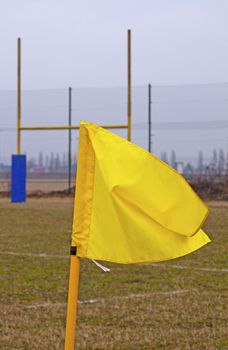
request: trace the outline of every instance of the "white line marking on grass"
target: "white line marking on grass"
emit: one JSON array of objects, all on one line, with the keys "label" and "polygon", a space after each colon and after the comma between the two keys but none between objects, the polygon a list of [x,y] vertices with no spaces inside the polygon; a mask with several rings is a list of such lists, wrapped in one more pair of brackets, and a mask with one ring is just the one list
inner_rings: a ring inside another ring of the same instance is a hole
[{"label": "white line marking on grass", "polygon": [[178,290],[174,290],[161,292],[156,292],[144,294],[131,294],[124,296],[114,296],[111,298],[100,299],[103,301],[105,301],[109,299],[119,300],[124,299],[143,298],[147,298],[151,297],[155,295],[168,295],[166,296],[174,295],[178,295],[188,293],[195,292],[198,290],[196,289],[182,289]]},{"label": "white line marking on grass", "polygon": [[[36,303],[32,304],[25,307],[29,309],[38,308],[55,307],[66,307],[67,303]],[[87,300],[78,300],[78,304],[91,304],[96,303],[104,299],[97,300],[99,299],[91,299]]]},{"label": "white line marking on grass", "polygon": [[4,251],[6,252],[0,251],[0,255],[5,255],[20,256],[31,257],[48,258],[61,258],[66,259],[70,257],[70,254],[69,256],[63,255],[48,254],[44,253],[22,253],[12,252]]},{"label": "white line marking on grass", "polygon": [[194,267],[178,265],[165,264],[164,262],[163,264],[157,263],[159,264],[151,263],[148,263],[144,264],[144,265],[156,267],[168,267],[176,269],[187,270],[205,271],[212,272],[228,272],[228,269],[208,268]]},{"label": "white line marking on grass", "polygon": [[[192,270],[210,272],[228,272],[228,268],[221,269],[217,268],[195,267],[178,265],[161,263],[145,263],[140,265],[144,266],[163,267],[168,267],[176,269],[187,270]],[[31,257],[46,258],[54,258],[69,259],[70,257],[70,253],[69,256],[65,255],[60,255],[41,253],[21,253],[5,251],[0,251],[0,255],[4,255],[21,256]]]},{"label": "white line marking on grass", "polygon": [[[149,298],[154,296],[155,295],[164,295],[168,296],[179,295],[188,293],[195,292],[198,290],[196,289],[184,289],[182,290],[176,290],[160,292],[155,292],[147,294],[131,294],[124,296],[115,296],[108,298],[91,299],[85,300],[78,300],[78,304],[93,304],[101,302],[109,302],[112,300],[123,300],[139,298]],[[31,309],[36,308],[57,307],[66,307],[67,303],[33,303],[35,304],[27,305],[26,308]]]},{"label": "white line marking on grass", "polygon": [[25,307],[28,309],[40,308],[55,307],[62,307],[64,306],[65,308],[66,304],[67,303],[33,303],[35,304],[26,305]]}]

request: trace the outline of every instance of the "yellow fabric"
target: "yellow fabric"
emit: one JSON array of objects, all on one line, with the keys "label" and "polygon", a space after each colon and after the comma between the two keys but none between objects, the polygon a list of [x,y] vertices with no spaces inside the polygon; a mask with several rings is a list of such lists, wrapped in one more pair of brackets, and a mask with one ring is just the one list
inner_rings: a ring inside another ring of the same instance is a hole
[{"label": "yellow fabric", "polygon": [[201,247],[210,241],[207,235],[202,231],[201,227],[208,214],[208,209],[180,174],[163,162],[143,149],[116,135],[96,125],[82,122],[80,128],[76,189],[72,244],[77,246],[77,255],[81,257],[123,263],[136,263],[150,261],[161,261],[185,255]]}]

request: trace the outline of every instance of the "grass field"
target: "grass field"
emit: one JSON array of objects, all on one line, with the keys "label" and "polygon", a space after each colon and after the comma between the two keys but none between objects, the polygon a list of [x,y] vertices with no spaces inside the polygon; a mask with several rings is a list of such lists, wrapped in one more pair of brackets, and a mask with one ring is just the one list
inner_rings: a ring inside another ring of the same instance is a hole
[{"label": "grass field", "polygon": [[[107,264],[111,268],[111,272],[105,274],[90,261],[82,261],[80,288],[79,296],[78,329],[77,349],[88,349],[157,350],[228,349],[228,268],[227,264],[228,230],[228,202],[223,202],[211,203],[212,211],[205,227],[213,242],[202,249],[186,257],[160,264],[126,266]],[[0,349],[9,350],[19,349],[28,350],[36,349],[43,350],[64,349],[64,339],[69,263],[69,254],[72,219],[73,199],[41,199],[39,200],[29,200],[27,204],[14,205],[5,200],[0,202]]]}]

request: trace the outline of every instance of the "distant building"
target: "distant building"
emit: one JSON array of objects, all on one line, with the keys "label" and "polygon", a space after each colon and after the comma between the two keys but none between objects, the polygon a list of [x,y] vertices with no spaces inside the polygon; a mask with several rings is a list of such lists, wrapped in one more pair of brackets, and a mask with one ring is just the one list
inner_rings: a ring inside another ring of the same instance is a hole
[{"label": "distant building", "polygon": [[181,174],[183,174],[184,164],[183,162],[176,162],[176,170]]},{"label": "distant building", "polygon": [[31,168],[29,170],[30,173],[41,174],[48,172],[46,171],[45,167],[39,166]]},{"label": "distant building", "polygon": [[194,170],[191,164],[189,163],[188,163],[184,166],[183,171],[183,175],[187,176],[191,176],[194,175]]}]

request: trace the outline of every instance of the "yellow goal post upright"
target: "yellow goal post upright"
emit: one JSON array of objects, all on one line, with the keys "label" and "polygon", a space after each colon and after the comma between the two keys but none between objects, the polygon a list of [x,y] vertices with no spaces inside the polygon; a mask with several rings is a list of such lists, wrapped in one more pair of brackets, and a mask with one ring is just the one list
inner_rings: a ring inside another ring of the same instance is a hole
[{"label": "yellow goal post upright", "polygon": [[26,156],[21,154],[21,40],[22,39],[18,38],[17,43],[17,154],[12,154],[11,161],[11,188],[10,192],[11,202],[18,203],[22,203],[26,201]]}]

